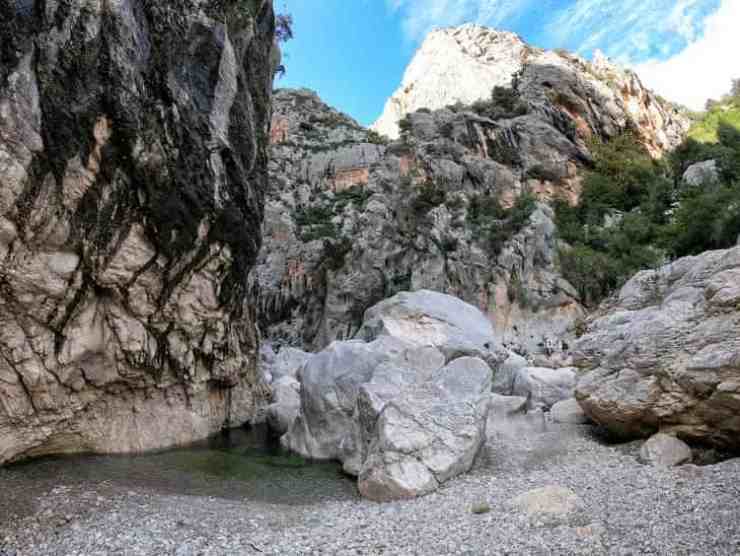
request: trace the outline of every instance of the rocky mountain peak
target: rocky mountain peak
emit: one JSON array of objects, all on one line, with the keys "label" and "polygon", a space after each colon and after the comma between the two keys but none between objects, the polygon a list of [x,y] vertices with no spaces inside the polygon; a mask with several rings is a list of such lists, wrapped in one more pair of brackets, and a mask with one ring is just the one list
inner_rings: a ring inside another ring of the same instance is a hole
[{"label": "rocky mountain peak", "polygon": [[407,114],[421,108],[436,109],[459,102],[466,104],[489,97],[493,86],[510,86],[514,75],[521,70],[528,52],[532,50],[514,33],[499,31],[473,24],[469,24],[458,27],[446,28],[431,32],[420,47],[407,69],[401,86],[387,102],[382,116],[372,127],[375,131],[392,138],[399,137],[398,122]]},{"label": "rocky mountain peak", "polygon": [[[383,113],[371,128],[391,138],[399,137],[399,122],[407,115],[421,109],[436,110],[459,103],[469,105],[477,101],[490,99],[493,87],[511,87],[525,100],[541,106],[556,104],[570,112],[573,120],[577,122],[584,137],[594,135],[602,138],[611,135],[611,127],[630,127],[636,130],[651,153],[656,157],[678,146],[690,124],[671,104],[664,101],[645,88],[636,73],[615,65],[600,52],[595,53],[593,63],[563,50],[550,51],[532,47],[515,34],[470,24],[457,27],[441,29],[429,34],[410,63],[400,87],[387,102]],[[604,125],[604,114],[612,121]]]}]

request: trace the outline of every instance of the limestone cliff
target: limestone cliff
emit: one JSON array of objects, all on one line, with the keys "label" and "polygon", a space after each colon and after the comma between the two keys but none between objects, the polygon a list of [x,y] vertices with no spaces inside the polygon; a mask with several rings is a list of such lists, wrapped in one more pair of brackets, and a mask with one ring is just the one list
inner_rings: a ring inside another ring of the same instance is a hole
[{"label": "limestone cliff", "polygon": [[[334,340],[353,336],[366,308],[402,290],[430,289],[450,293],[480,308],[492,321],[499,337],[513,350],[536,357],[553,352],[555,339],[569,339],[567,332],[585,313],[576,290],[559,273],[557,234],[549,201],[560,196],[575,202],[581,191],[581,171],[591,164],[590,139],[608,140],[629,129],[635,131],[655,156],[679,142],[689,124],[683,116],[644,89],[635,75],[615,68],[602,59],[593,64],[565,53],[543,52],[526,47],[513,35],[468,26],[431,35],[453,37],[480,34],[489,42],[475,56],[482,68],[488,60],[514,69],[507,74],[509,87],[499,87],[492,99],[490,81],[486,86],[486,102],[413,111],[405,116],[400,139],[390,142],[331,108],[310,91],[281,90],[275,97],[270,170],[272,178],[266,206],[265,243],[259,266],[261,321],[268,340],[318,350]],[[408,74],[435,76],[436,65],[453,55],[445,49],[444,60],[431,59],[429,72],[420,71],[418,56]],[[510,63],[513,50],[522,52],[522,64]],[[460,81],[453,90],[467,91],[466,81]],[[471,49],[458,47],[460,56],[470,56]],[[474,77],[479,66],[465,66]],[[447,90],[443,78],[437,92]],[[442,104],[456,100],[446,96]]]},{"label": "limestone cliff", "polygon": [[272,80],[277,57],[272,0],[184,0],[180,2],[76,0],[0,1],[0,463],[36,455],[85,451],[130,452],[190,441],[251,418],[262,395],[256,372],[257,335],[248,279],[258,253],[265,191]]},{"label": "limestone cliff", "polygon": [[557,95],[557,103],[572,116],[574,121],[584,133],[612,133],[614,129],[629,125],[639,131],[646,145],[655,156],[676,147],[681,141],[689,124],[676,113],[674,108],[645,88],[635,73],[612,64],[598,51],[592,63],[565,51],[545,51],[526,44],[517,35],[471,24],[442,29],[430,33],[421,46],[407,69],[400,87],[387,102],[384,112],[372,128],[380,133],[396,139],[399,135],[399,123],[406,115],[422,108],[434,110],[458,103],[469,104],[489,97],[493,86],[510,86],[521,78],[520,91],[539,105],[543,94]]}]

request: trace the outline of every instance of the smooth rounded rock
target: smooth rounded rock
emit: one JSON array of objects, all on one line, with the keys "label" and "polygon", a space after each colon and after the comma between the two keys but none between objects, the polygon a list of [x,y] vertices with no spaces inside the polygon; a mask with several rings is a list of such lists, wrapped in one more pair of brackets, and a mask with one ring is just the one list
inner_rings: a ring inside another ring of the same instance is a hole
[{"label": "smooth rounded rock", "polygon": [[589,422],[589,419],[575,398],[572,398],[560,401],[554,404],[550,410],[550,416],[551,420],[557,423],[568,424],[585,424]]},{"label": "smooth rounded rock", "polygon": [[692,457],[692,453],[690,448],[686,443],[675,437],[667,434],[659,433],[649,438],[643,445],[640,451],[640,460],[644,463],[658,467],[674,467],[691,461]]},{"label": "smooth rounded rock", "polygon": [[576,373],[574,368],[553,369],[534,367],[526,367],[519,370],[514,382],[513,395],[524,397],[528,399],[527,408],[532,409],[548,409],[559,401],[565,400],[572,397],[576,383]]}]

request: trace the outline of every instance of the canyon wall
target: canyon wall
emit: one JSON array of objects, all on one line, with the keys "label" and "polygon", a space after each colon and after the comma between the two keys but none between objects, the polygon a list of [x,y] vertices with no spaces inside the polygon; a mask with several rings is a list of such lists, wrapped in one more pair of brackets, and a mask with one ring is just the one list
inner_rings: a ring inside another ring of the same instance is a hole
[{"label": "canyon wall", "polygon": [[265,393],[256,373],[258,339],[249,280],[261,243],[273,74],[280,57],[274,40],[275,22],[271,0],[154,2],[146,0],[48,0],[44,2],[0,1],[0,363],[0,463],[49,453],[138,451],[185,443],[252,419]]}]

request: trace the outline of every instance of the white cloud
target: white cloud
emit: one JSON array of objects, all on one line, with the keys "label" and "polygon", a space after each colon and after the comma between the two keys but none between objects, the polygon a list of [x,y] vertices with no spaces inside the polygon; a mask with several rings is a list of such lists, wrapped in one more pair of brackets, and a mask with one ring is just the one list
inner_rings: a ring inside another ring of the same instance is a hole
[{"label": "white cloud", "polygon": [[722,0],[720,8],[704,20],[704,31],[700,38],[693,41],[683,50],[667,60],[651,60],[633,66],[645,84],[667,98],[697,110],[702,109],[708,98],[717,98],[728,92],[733,78],[740,78],[740,31],[737,26],[740,21],[740,0]]},{"label": "white cloud", "polygon": [[604,50],[610,56],[622,62],[644,59],[667,45],[669,52],[695,38],[701,29],[702,17],[717,0],[575,0],[566,8],[557,13],[546,27],[549,37],[560,46],[575,48],[579,53],[587,55],[597,48]]},{"label": "white cloud", "polygon": [[517,16],[533,0],[387,0],[388,4],[392,10],[400,12],[403,19],[403,28],[407,38],[413,41],[420,41],[430,30],[442,26],[453,26],[468,22],[475,22],[495,27],[510,18]]}]

